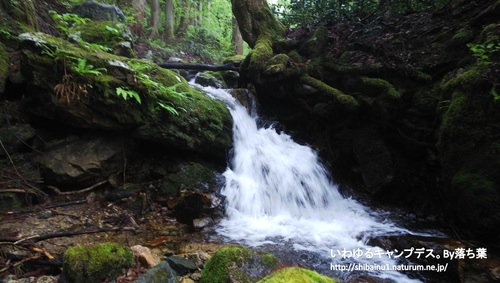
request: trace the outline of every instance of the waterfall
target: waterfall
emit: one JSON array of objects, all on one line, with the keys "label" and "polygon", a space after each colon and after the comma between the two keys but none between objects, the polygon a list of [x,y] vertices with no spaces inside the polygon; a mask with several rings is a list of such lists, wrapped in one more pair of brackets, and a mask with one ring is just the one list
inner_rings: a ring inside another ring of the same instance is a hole
[{"label": "waterfall", "polygon": [[[233,132],[234,146],[231,163],[224,174],[226,182],[220,193],[226,197],[226,216],[217,228],[217,232],[229,240],[253,246],[268,244],[282,245],[286,243],[296,250],[310,251],[335,262],[342,259],[332,257],[330,252],[335,251],[373,248],[366,245],[367,239],[379,235],[392,235],[410,232],[398,227],[354,200],[342,196],[319,159],[316,152],[309,147],[295,143],[289,135],[277,132],[273,127],[259,127],[255,110],[251,113],[225,90],[205,87],[202,89],[210,96],[226,103],[234,119]],[[394,271],[382,271],[377,276],[393,279],[397,282],[421,282]],[[358,258],[356,262],[382,265],[395,264],[394,258]]]}]

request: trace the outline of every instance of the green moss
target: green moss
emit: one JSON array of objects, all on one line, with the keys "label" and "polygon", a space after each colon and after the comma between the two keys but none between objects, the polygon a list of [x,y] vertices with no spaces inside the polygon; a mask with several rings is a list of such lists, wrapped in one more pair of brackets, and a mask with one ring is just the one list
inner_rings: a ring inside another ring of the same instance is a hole
[{"label": "green moss", "polygon": [[[42,78],[43,81],[32,82],[54,92],[54,86],[61,84],[64,68],[71,76],[71,86],[86,86],[90,98],[88,102],[76,99],[77,103],[89,105],[81,106],[83,111],[91,116],[98,116],[101,120],[88,121],[86,127],[91,126],[102,127],[102,125],[93,125],[97,122],[105,124],[104,126],[135,128],[135,137],[162,142],[171,146],[197,151],[206,151],[223,154],[232,142],[231,132],[232,120],[229,111],[221,101],[212,99],[190,86],[185,79],[175,72],[162,68],[151,62],[117,56],[109,53],[86,50],[69,42],[46,35],[37,33],[23,35],[23,52],[34,78]],[[95,68],[104,68],[108,71],[100,75],[90,75],[86,76],[73,72],[71,68],[76,62],[76,58],[85,58],[87,65],[91,65]],[[140,102],[135,99],[120,96],[115,93],[117,87],[136,92],[140,98]],[[75,118],[73,123],[81,123],[81,119]]]},{"label": "green moss", "polygon": [[227,57],[223,59],[223,64],[229,63],[232,62],[240,62],[244,60],[245,58],[245,56],[243,55],[232,55],[234,56]]},{"label": "green moss", "polygon": [[255,277],[261,274],[269,274],[272,269],[278,264],[278,260],[273,256],[269,254],[257,254],[248,249],[241,246],[229,246],[222,248],[214,254],[210,260],[206,264],[202,274],[200,282],[204,283],[221,282],[219,283],[230,282],[235,282],[246,283],[255,282],[259,279]]},{"label": "green moss", "polygon": [[88,283],[101,282],[105,279],[114,280],[118,275],[122,274],[124,270],[132,266],[134,262],[131,250],[128,248],[116,243],[104,243],[90,246],[77,246],[68,248],[63,257],[63,270],[70,282],[79,283]]},{"label": "green moss", "polygon": [[250,72],[254,71],[255,72],[260,72],[260,69],[264,67],[273,54],[272,43],[271,39],[265,38],[259,38],[256,43],[255,47],[249,55],[250,57],[250,61],[249,68]]},{"label": "green moss", "polygon": [[89,21],[85,23],[78,25],[75,30],[85,42],[99,44],[113,49],[118,44],[123,41],[129,41],[132,39],[127,35],[128,31],[127,26],[122,23],[109,21]]},{"label": "green moss", "polygon": [[466,27],[461,29],[451,38],[452,39],[448,42],[448,46],[451,47],[458,46],[462,46],[466,44],[472,40],[474,36],[473,32],[470,28]]},{"label": "green moss", "polygon": [[394,86],[387,81],[379,78],[371,78],[362,76],[361,79],[362,83],[369,87],[374,88],[380,91],[382,96],[383,95],[384,95],[392,99],[399,99],[401,96],[400,92],[397,91]]},{"label": "green moss", "polygon": [[212,188],[216,185],[215,182],[213,170],[210,169],[198,163],[188,164],[182,166],[180,171],[174,174],[170,174],[166,180],[166,181],[162,183],[161,190],[162,195],[168,197],[177,197],[181,188],[186,188],[191,190],[195,190],[204,191],[209,188]]},{"label": "green moss", "polygon": [[493,44],[497,44],[500,40],[500,34],[499,30],[500,24],[494,23],[495,24],[490,24],[485,26],[482,31],[480,35],[480,40],[484,45],[492,43]]},{"label": "green moss", "polygon": [[265,75],[273,75],[284,72],[287,66],[289,61],[289,57],[287,55],[283,54],[278,54],[270,59],[267,63],[267,64],[263,73]]},{"label": "green moss", "polygon": [[295,50],[292,51],[287,54],[289,58],[295,62],[300,63],[302,63],[302,56]]},{"label": "green moss", "polygon": [[287,268],[284,268],[277,271],[257,282],[258,283],[335,283],[338,282],[328,277],[307,269],[295,267],[291,267]]},{"label": "green moss", "polygon": [[457,89],[466,90],[472,90],[476,88],[485,82],[484,76],[486,69],[482,66],[472,66],[472,67],[453,78],[447,81],[443,85],[443,89],[450,91]]},{"label": "green moss", "polygon": [[321,81],[311,77],[307,75],[301,76],[301,82],[317,89],[322,93],[333,99],[336,104],[348,110],[353,110],[357,109],[359,105],[355,98],[351,96],[344,94],[340,90],[333,88]]},{"label": "green moss", "polygon": [[3,93],[5,89],[5,84],[8,77],[9,61],[9,55],[5,47],[1,42],[0,44],[0,93]]}]

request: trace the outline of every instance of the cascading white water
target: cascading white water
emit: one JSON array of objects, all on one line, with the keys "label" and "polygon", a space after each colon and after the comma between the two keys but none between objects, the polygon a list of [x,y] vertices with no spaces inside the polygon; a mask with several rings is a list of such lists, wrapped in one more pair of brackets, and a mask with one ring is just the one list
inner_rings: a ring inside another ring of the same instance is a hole
[{"label": "cascading white water", "polygon": [[[258,127],[256,115],[249,115],[248,110],[244,107],[225,90],[204,87],[204,91],[209,95],[226,103],[233,117],[234,123],[233,128],[234,150],[230,166],[224,174],[226,180],[221,192],[226,198],[226,218],[222,220],[217,230],[219,234],[233,241],[242,242],[248,245],[257,246],[264,244],[277,244],[290,243],[295,249],[311,251],[337,262],[341,257],[332,258],[330,252],[340,250],[350,250],[371,248],[365,243],[368,238],[378,235],[391,235],[409,232],[377,217],[361,204],[350,198],[344,198],[339,192],[337,187],[330,179],[326,170],[321,164],[315,151],[308,147],[295,143],[289,135],[279,133],[272,127]],[[390,278],[399,282],[421,282],[394,271],[384,271],[377,274],[382,277]],[[357,258],[356,262],[381,265],[396,264],[392,258]]]}]

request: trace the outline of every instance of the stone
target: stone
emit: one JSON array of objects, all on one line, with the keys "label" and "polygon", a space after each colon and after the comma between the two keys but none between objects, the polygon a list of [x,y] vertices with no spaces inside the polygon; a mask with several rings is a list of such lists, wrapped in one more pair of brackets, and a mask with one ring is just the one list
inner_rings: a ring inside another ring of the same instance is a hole
[{"label": "stone", "polygon": [[35,129],[31,125],[27,124],[18,124],[0,128],[0,135],[2,143],[5,148],[4,150],[0,150],[0,157],[4,157],[7,153],[11,155],[16,153],[20,151],[24,147],[29,146],[29,141],[35,137],[36,133]]},{"label": "stone", "polygon": [[110,175],[115,174],[122,171],[127,153],[129,149],[130,142],[114,139],[110,137],[95,137],[91,138],[84,138],[71,141],[64,141],[46,150],[39,162],[41,174],[46,184],[58,187],[64,189],[82,189],[108,179]]},{"label": "stone", "polygon": [[201,229],[214,223],[214,221],[209,217],[205,217],[203,218],[199,218],[193,219],[193,227],[197,229]]},{"label": "stone", "polygon": [[197,270],[197,265],[188,259],[178,256],[174,256],[167,257],[167,261],[171,267],[175,270],[177,274],[182,276]]},{"label": "stone", "polygon": [[126,22],[125,16],[119,8],[114,5],[108,5],[100,3],[95,2],[91,0],[87,0],[86,2],[73,6],[72,12],[84,18],[88,18],[94,21],[119,21]]},{"label": "stone", "polygon": [[140,264],[146,268],[150,268],[154,266],[155,266],[161,262],[161,260],[158,255],[154,254],[148,247],[145,247],[140,245],[136,245],[136,246],[131,247],[134,257]]},{"label": "stone", "polygon": [[366,128],[359,131],[353,141],[353,152],[357,159],[363,180],[368,191],[373,194],[379,192],[386,185],[392,181],[394,175],[394,171],[392,158],[388,148],[375,130]]},{"label": "stone", "polygon": [[139,277],[134,283],[178,283],[177,274],[169,265],[166,261],[162,261],[162,262],[149,270],[144,274]]}]

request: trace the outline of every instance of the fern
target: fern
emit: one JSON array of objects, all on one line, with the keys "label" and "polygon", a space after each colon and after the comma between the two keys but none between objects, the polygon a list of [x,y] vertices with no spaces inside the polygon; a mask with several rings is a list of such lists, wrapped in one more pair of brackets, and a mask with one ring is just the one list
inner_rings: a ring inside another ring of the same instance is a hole
[{"label": "fern", "polygon": [[177,116],[179,115],[178,111],[173,107],[169,105],[167,105],[161,102],[156,103],[162,108],[169,112],[171,114]]},{"label": "fern", "polygon": [[116,90],[116,94],[121,97],[125,100],[127,100],[130,98],[134,98],[140,105],[141,103],[141,99],[139,95],[136,91],[126,88],[117,87]]},{"label": "fern", "polygon": [[78,62],[76,66],[72,67],[73,71],[81,75],[91,74],[97,76],[102,75],[103,70],[104,72],[108,71],[104,68],[100,68],[94,69],[94,65],[87,64],[87,62],[85,58],[78,58],[77,60]]}]

